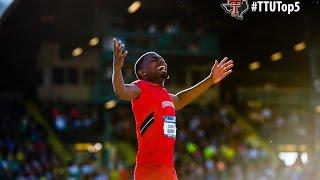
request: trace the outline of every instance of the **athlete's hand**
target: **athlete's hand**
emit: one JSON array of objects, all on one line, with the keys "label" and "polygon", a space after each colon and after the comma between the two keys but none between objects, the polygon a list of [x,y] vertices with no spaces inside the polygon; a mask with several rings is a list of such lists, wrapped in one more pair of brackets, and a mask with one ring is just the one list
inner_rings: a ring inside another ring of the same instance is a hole
[{"label": "athlete's hand", "polygon": [[116,70],[120,70],[123,66],[123,64],[124,60],[128,53],[128,51],[123,52],[125,46],[121,41],[116,39],[117,38],[113,38],[113,68]]},{"label": "athlete's hand", "polygon": [[222,61],[218,62],[216,59],[215,62],[211,70],[210,77],[211,78],[213,83],[217,83],[219,82],[232,72],[233,62],[233,60],[228,60],[228,59],[226,56]]}]

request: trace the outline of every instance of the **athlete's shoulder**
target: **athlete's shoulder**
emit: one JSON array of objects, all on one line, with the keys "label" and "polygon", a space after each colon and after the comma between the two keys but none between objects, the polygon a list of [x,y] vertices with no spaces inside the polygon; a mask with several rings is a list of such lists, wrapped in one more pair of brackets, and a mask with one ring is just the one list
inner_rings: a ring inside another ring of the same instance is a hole
[{"label": "athlete's shoulder", "polygon": [[142,82],[143,81],[139,79],[134,81],[130,84],[137,84]]},{"label": "athlete's shoulder", "polygon": [[[148,95],[150,92],[150,88],[147,83],[143,80],[138,79],[138,80],[132,82],[131,85],[134,86],[139,89],[139,96],[135,98],[133,102],[135,102],[135,101],[140,99],[141,100],[140,96],[141,97],[149,96]],[[143,99],[145,98],[141,98]]]},{"label": "athlete's shoulder", "polygon": [[141,90],[141,94],[142,92],[146,93],[144,92],[149,92],[150,87],[146,81],[138,79],[138,80],[132,82],[131,84],[134,86],[135,86]]},{"label": "athlete's shoulder", "polygon": [[133,84],[139,87],[140,88],[147,86],[148,84],[146,81],[138,79],[138,80],[132,82],[132,84]]}]

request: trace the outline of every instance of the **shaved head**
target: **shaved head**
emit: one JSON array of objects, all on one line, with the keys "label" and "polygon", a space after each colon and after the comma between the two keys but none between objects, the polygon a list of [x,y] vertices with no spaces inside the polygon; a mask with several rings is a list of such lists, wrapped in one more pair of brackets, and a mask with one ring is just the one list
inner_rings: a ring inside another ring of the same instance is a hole
[{"label": "shaved head", "polygon": [[152,82],[161,84],[168,78],[167,71],[167,65],[165,61],[160,55],[155,52],[150,51],[146,53],[139,57],[135,64],[134,69],[134,71],[138,79],[140,79]]},{"label": "shaved head", "polygon": [[151,51],[146,53],[142,55],[141,55],[135,63],[134,70],[135,74],[138,79],[142,79],[142,78],[138,73],[139,69],[140,70],[144,60],[148,55],[159,55],[155,52]]}]

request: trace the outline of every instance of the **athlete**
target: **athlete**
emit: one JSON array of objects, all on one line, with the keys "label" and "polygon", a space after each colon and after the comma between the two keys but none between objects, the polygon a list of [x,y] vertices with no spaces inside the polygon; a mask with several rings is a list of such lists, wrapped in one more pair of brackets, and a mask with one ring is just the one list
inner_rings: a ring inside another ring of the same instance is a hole
[{"label": "athlete", "polygon": [[176,119],[175,112],[188,104],[207,90],[210,86],[219,82],[232,72],[233,62],[226,57],[219,63],[216,59],[209,75],[199,83],[190,88],[184,90],[176,94],[169,93],[164,87],[164,83],[168,78],[167,65],[164,59],[158,54],[154,52],[148,52],[142,55],[136,62],[134,68],[135,73],[138,79],[130,84],[125,84],[123,78],[121,70],[128,51],[124,51],[125,45],[120,41],[114,38],[113,41],[113,71],[112,78],[113,88],[116,96],[123,100],[131,101],[133,113],[135,118],[136,132],[138,143],[138,151],[136,157],[136,164],[134,174],[134,179],[139,180],[173,180],[178,179],[174,166],[174,148],[176,136]]}]

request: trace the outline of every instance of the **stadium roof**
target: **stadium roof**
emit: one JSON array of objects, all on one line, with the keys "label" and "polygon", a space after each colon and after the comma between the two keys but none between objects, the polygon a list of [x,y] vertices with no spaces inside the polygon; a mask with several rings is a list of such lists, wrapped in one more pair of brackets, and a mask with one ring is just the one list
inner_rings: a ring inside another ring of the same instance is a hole
[{"label": "stadium roof", "polygon": [[1,21],[0,31],[1,61],[1,81],[6,90],[33,89],[37,79],[35,72],[36,55],[42,42],[47,41],[58,41],[63,46],[76,45],[85,41],[94,35],[101,33],[107,25],[116,25],[127,27],[139,22],[148,21],[159,23],[171,22],[170,20],[186,21],[191,23],[199,21],[202,25],[209,26],[212,31],[218,32],[222,50],[221,54],[232,57],[241,63],[236,63],[239,68],[248,69],[248,64],[256,60],[267,61],[263,65],[270,69],[287,67],[287,64],[280,62],[276,68],[269,59],[272,53],[280,51],[287,55],[286,57],[292,59],[304,59],[292,53],[293,45],[299,42],[306,42],[308,47],[312,42],[320,43],[320,6],[319,1],[315,0],[301,3],[301,11],[290,15],[282,13],[259,13],[247,12],[244,16],[244,20],[238,20],[225,13],[220,4],[226,1],[205,0],[200,2],[195,0],[142,0],[140,9],[133,13],[128,13],[127,9],[133,1],[123,0],[67,0],[29,0],[25,1],[17,1],[14,6]]}]

